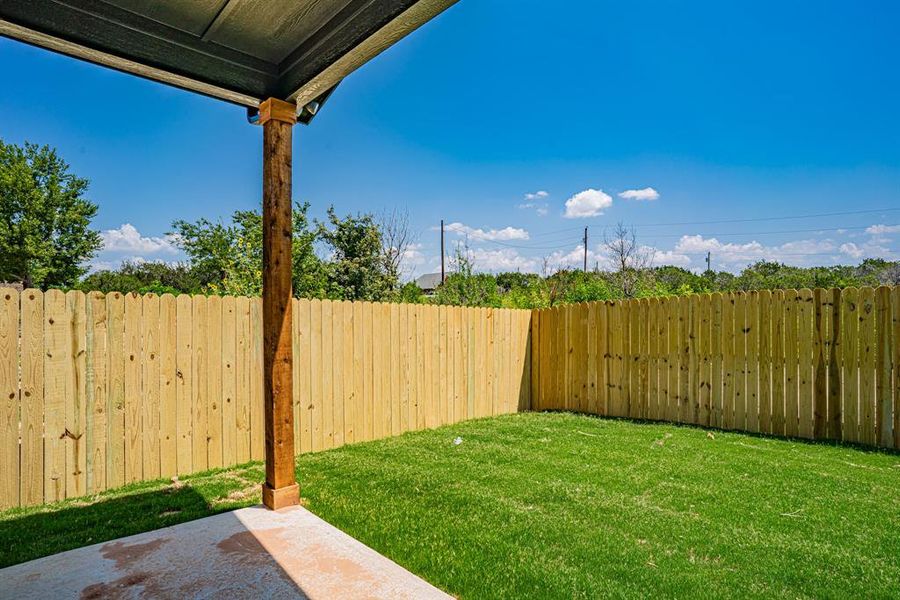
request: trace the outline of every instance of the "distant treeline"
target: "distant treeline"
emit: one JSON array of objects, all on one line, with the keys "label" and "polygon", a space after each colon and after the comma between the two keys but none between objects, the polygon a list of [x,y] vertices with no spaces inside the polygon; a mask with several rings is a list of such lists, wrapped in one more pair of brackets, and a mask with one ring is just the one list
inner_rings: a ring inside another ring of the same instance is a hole
[{"label": "distant treeline", "polygon": [[[767,261],[755,262],[736,275],[725,271],[708,271],[699,274],[676,266],[651,267],[629,272],[562,270],[547,276],[537,274],[513,272],[495,274],[475,272],[471,265],[457,265],[444,284],[427,297],[414,283],[383,285],[364,290],[340,285],[336,278],[329,280],[326,268],[319,285],[299,289],[298,297],[495,307],[518,308],[542,308],[563,304],[635,297],[667,296],[711,292],[894,285],[900,284],[900,263],[876,259],[866,259],[856,266],[798,267]],[[176,264],[148,263],[124,263],[118,270],[95,272],[80,281],[76,287],[85,291],[92,290],[149,293],[232,293],[254,295],[259,293],[259,286],[244,290],[227,288],[221,280],[209,277],[208,271],[188,263]],[[622,284],[627,277],[631,283]]]}]

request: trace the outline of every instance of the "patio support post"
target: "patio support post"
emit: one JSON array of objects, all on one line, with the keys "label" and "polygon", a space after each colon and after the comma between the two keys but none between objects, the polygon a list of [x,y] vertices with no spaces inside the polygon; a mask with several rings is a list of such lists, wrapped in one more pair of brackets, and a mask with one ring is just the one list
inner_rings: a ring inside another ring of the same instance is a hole
[{"label": "patio support post", "polygon": [[294,104],[271,98],[260,104],[258,123],[263,126],[263,292],[265,460],[266,480],[262,490],[263,504],[273,510],[299,504],[299,487],[295,480],[293,422],[292,375],[292,236],[292,129],[296,121],[296,108]]}]

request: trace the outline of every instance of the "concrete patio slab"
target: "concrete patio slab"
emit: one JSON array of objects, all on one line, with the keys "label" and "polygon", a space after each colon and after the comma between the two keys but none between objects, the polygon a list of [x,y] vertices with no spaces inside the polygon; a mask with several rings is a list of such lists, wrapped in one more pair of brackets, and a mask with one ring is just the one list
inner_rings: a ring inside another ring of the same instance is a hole
[{"label": "concrete patio slab", "polygon": [[407,599],[445,599],[449,596],[301,507],[295,507],[273,512],[261,507],[252,507],[66,552],[0,570],[0,598],[196,598],[212,598]]}]

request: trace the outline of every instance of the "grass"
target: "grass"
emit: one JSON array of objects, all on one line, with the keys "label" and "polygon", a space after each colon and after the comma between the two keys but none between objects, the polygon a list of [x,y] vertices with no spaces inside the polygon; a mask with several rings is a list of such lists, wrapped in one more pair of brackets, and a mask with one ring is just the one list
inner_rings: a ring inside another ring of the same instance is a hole
[{"label": "grass", "polygon": [[[669,425],[638,423],[562,414],[525,414],[476,421],[300,457],[296,463],[307,508],[443,589],[466,598],[531,597],[900,597],[900,455],[836,445],[806,443]],[[181,483],[157,482],[47,507],[0,512],[0,565],[6,565],[258,502],[257,484],[263,472],[259,464],[187,477]]]}]

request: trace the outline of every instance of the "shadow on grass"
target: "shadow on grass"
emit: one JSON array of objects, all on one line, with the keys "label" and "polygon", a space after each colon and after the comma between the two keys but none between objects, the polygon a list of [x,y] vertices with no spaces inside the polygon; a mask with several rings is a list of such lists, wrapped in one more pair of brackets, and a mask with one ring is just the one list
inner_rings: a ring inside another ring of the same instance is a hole
[{"label": "shadow on grass", "polygon": [[536,412],[552,414],[571,414],[603,420],[618,421],[642,425],[662,425],[687,429],[693,429],[721,433],[738,434],[754,438],[796,443],[813,446],[825,446],[846,449],[850,449],[866,453],[900,456],[900,449],[872,446],[854,442],[830,439],[813,439],[783,436],[757,432],[752,432],[735,429],[725,429],[704,425],[635,418],[601,415],[590,413],[569,410],[548,409]]},{"label": "shadow on grass", "polygon": [[77,500],[35,509],[23,509],[6,514],[0,522],[0,568],[69,550],[184,522],[222,512],[232,507],[212,505],[205,497],[189,486],[177,487],[169,486],[157,490],[127,493],[95,501]]}]

